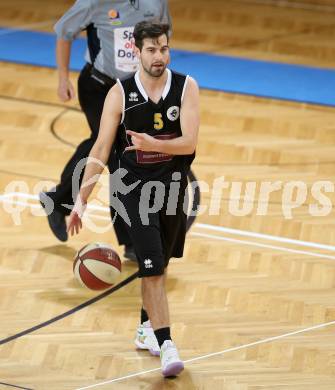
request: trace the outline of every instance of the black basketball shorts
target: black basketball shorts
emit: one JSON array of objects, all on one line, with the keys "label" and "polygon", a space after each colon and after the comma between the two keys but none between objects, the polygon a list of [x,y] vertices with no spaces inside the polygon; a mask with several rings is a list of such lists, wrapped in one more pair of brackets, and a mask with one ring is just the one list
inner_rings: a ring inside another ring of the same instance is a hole
[{"label": "black basketball shorts", "polygon": [[[135,252],[138,259],[139,273],[139,277],[144,277],[162,275],[169,262],[171,257],[179,258],[183,256],[186,233],[186,226],[187,216],[184,212],[183,208],[185,192],[187,185],[187,177],[182,180],[174,215],[167,215],[168,196],[169,192],[169,186],[166,187],[165,196],[163,206],[159,211],[152,213],[146,213],[147,217],[146,224],[141,217],[140,202],[142,185],[125,195],[118,193],[118,198],[125,207],[131,224],[127,229],[134,247]],[[152,193],[146,195],[150,197],[150,207],[154,201],[154,190]]]}]

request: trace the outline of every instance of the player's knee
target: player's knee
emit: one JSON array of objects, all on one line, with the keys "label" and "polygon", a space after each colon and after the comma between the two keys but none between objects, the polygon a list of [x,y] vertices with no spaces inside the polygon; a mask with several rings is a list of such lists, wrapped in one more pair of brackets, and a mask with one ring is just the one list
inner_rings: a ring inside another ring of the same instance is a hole
[{"label": "player's knee", "polygon": [[161,276],[164,274],[165,266],[164,257],[160,250],[147,250],[144,252],[139,251],[138,261],[139,269],[139,277],[152,277]]},{"label": "player's knee", "polygon": [[145,276],[142,277],[142,283],[144,288],[151,288],[149,287],[156,288],[162,286],[164,283],[164,273],[163,273],[159,275]]},{"label": "player's knee", "polygon": [[142,282],[146,285],[153,284],[151,285],[161,284],[164,280],[164,273],[163,273],[159,275],[145,276],[142,278]]}]

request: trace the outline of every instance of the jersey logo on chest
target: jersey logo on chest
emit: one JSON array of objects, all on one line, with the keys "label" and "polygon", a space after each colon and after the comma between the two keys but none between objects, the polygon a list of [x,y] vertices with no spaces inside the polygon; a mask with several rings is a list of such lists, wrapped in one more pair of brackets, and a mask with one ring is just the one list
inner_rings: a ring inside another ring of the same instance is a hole
[{"label": "jersey logo on chest", "polygon": [[167,118],[171,121],[175,121],[179,118],[180,112],[180,110],[178,106],[171,106],[167,111]]},{"label": "jersey logo on chest", "polygon": [[138,94],[135,92],[130,92],[129,95],[129,102],[138,102]]}]

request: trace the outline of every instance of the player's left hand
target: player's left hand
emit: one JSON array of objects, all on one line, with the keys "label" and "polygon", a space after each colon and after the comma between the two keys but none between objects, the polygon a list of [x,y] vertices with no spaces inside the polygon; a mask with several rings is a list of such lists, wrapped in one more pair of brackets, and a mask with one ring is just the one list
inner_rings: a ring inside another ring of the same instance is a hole
[{"label": "player's left hand", "polygon": [[140,150],[143,151],[155,151],[155,147],[157,143],[157,140],[153,137],[145,133],[138,133],[127,129],[126,133],[131,136],[131,140],[133,145],[125,148],[126,151]]}]

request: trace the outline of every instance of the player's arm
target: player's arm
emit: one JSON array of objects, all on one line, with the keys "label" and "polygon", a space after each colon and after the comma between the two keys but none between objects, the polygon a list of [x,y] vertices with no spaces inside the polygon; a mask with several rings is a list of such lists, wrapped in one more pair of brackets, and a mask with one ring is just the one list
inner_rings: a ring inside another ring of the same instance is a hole
[{"label": "player's arm", "polygon": [[72,41],[59,38],[56,44],[56,57],[58,73],[58,88],[57,92],[59,97],[61,101],[67,101],[73,99],[75,96],[75,91],[73,86],[69,78],[69,64],[70,60],[71,52]]},{"label": "player's arm", "polygon": [[129,151],[138,149],[144,151],[151,151],[174,155],[186,155],[194,153],[196,147],[199,127],[199,89],[197,83],[190,77],[185,90],[184,98],[181,106],[180,117],[182,136],[176,138],[171,140],[160,140],[143,133],[137,133],[127,129],[127,133],[132,137],[133,146],[128,147],[125,149]]},{"label": "player's arm", "polygon": [[81,222],[81,218],[90,195],[93,190],[95,185],[109,158],[112,146],[115,139],[118,126],[120,122],[123,106],[123,99],[121,90],[119,85],[117,83],[109,92],[105,100],[100,125],[98,137],[92,148],[87,161],[81,187],[74,207],[70,215],[68,223],[68,230],[73,236],[74,230],[77,234],[82,226]]}]

